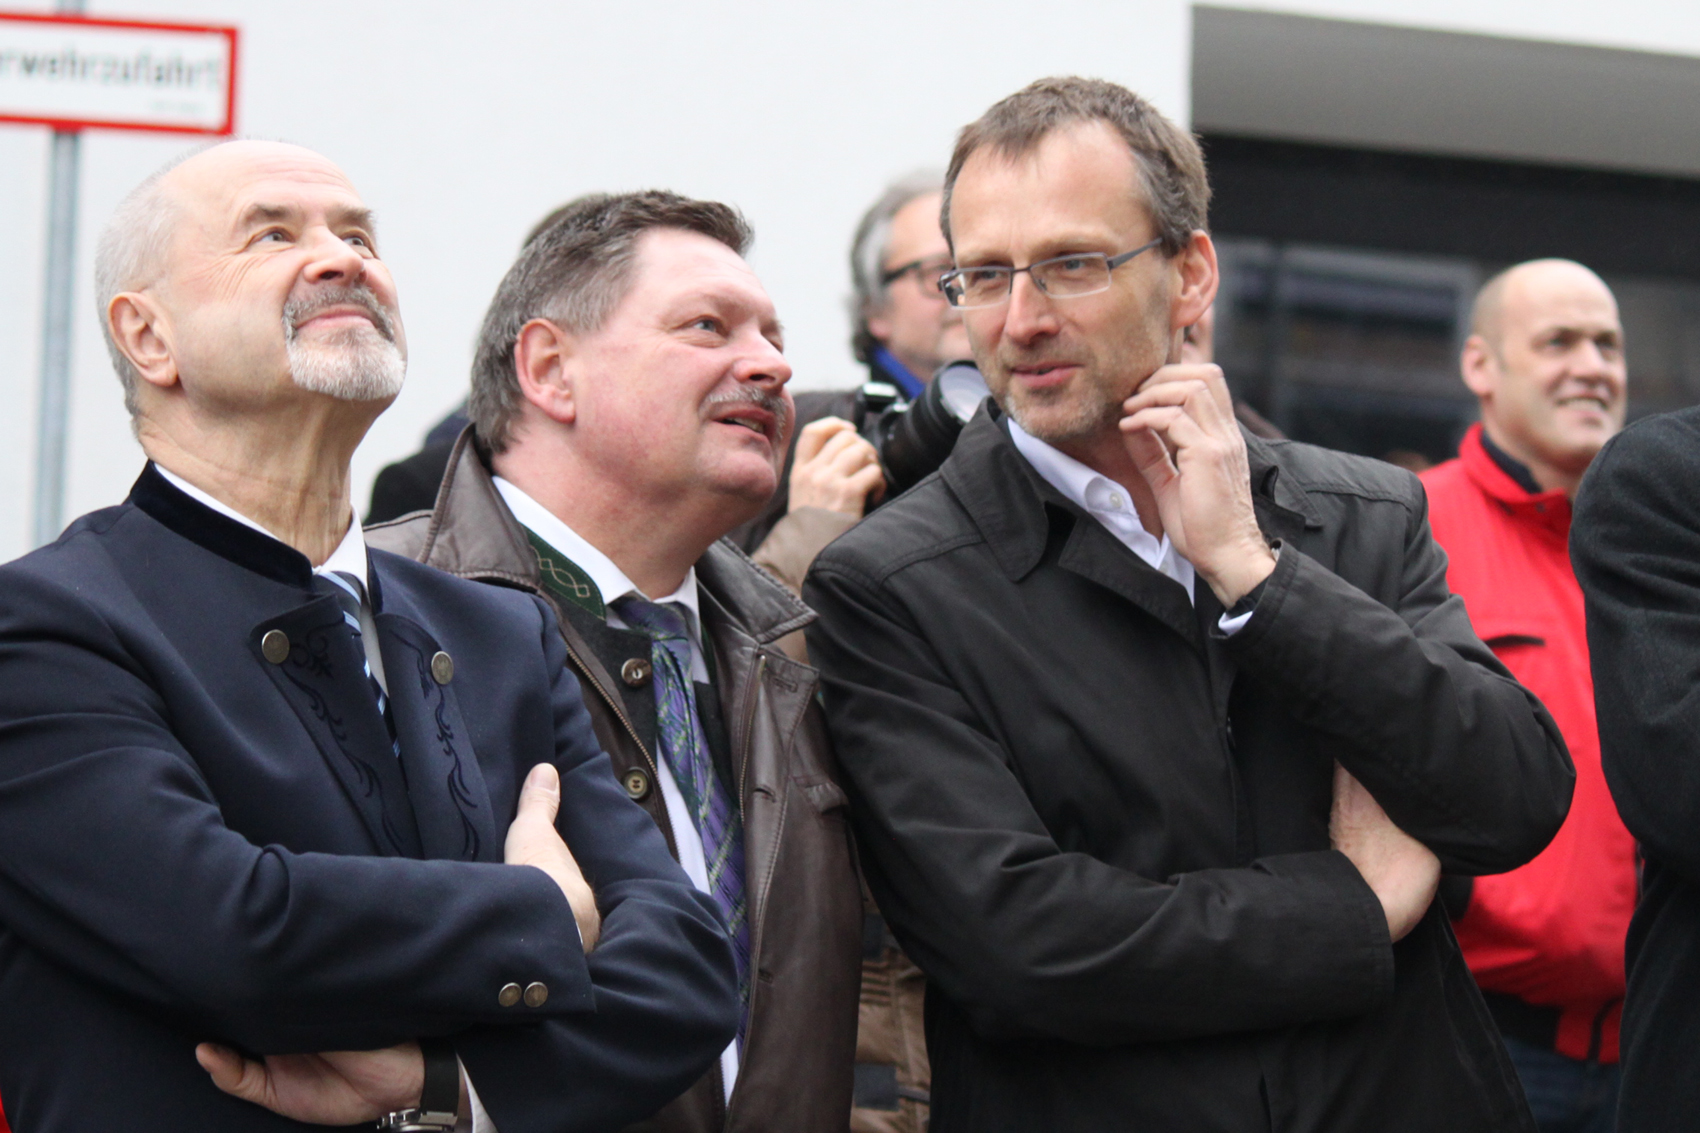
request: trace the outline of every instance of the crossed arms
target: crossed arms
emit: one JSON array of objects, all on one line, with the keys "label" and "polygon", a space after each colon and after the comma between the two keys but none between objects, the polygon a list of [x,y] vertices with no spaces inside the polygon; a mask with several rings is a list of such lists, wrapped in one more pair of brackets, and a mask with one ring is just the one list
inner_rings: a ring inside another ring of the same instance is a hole
[{"label": "crossed arms", "polygon": [[[511,854],[539,866],[315,853],[255,844],[227,826],[208,778],[173,730],[171,713],[123,634],[85,600],[36,574],[11,570],[0,614],[0,924],[24,943],[134,1006],[223,1045],[258,1055],[390,1048],[421,1036],[449,1036],[502,1133],[539,1128],[613,1128],[653,1111],[700,1076],[735,1030],[737,1009],[729,951],[716,915],[673,864],[653,823],[625,798],[597,745],[549,614],[535,602],[536,664],[549,674],[554,750],[538,752],[560,779],[560,811],[553,824],[531,803]],[[550,988],[546,1004],[519,1013],[501,1005],[496,992],[518,973]],[[600,922],[569,870],[568,844],[594,889]],[[546,771],[530,794],[549,794]]]}]

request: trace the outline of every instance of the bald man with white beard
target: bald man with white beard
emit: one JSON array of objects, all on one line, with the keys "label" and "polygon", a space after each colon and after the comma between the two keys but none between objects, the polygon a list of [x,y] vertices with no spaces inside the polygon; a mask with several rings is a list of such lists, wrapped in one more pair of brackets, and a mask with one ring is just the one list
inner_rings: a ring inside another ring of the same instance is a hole
[{"label": "bald man with white beard", "polygon": [[400,388],[407,349],[393,280],[378,253],[371,213],[335,164],[296,146],[236,141],[203,151],[139,186],[119,208],[97,252],[97,285],[105,330],[147,464],[125,503],[77,519],[55,543],[0,569],[0,1034],[0,1091],[14,1128],[46,1133],[101,1129],[267,1131],[374,1122],[389,1130],[616,1130],[651,1113],[709,1068],[735,1031],[739,1007],[730,946],[715,908],[672,861],[661,834],[618,785],[570,675],[550,610],[532,596],[470,584],[366,546],[349,504],[349,456]]}]

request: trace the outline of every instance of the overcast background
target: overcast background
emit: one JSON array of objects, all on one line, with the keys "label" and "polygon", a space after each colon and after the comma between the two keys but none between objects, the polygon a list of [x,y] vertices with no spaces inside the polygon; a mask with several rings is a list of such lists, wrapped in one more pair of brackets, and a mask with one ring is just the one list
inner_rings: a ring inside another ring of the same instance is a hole
[{"label": "overcast background", "polygon": [[[1001,96],[1044,74],[1073,72],[1110,78],[1136,88],[1182,122],[1191,120],[1192,8],[1180,0],[783,3],[743,0],[622,4],[319,0],[271,4],[179,0],[94,2],[89,15],[239,24],[241,31],[237,125],[241,134],[299,142],[338,161],[378,215],[382,251],[399,284],[411,355],[407,388],[356,456],[356,508],[378,467],[413,450],[425,430],[463,395],[473,336],[484,307],[528,227],[554,206],[585,191],[663,187],[738,204],[757,231],[753,261],[784,318],[797,388],[850,385],[859,378],[848,353],[846,245],[859,213],[889,178],[917,166],[943,165],[955,130]],[[0,125],[0,476],[0,559],[27,551],[34,464],[47,144],[45,128]],[[89,257],[98,230],[128,187],[190,144],[180,138],[93,131],[84,137],[67,517],[120,501],[141,465],[92,311]],[[1239,4],[1243,7],[1700,57],[1700,5],[1628,0],[1611,5],[1500,0],[1407,2]],[[1331,79],[1324,69],[1304,80],[1315,88],[1311,114],[1326,118]],[[12,11],[51,11],[51,5],[6,1]]]}]

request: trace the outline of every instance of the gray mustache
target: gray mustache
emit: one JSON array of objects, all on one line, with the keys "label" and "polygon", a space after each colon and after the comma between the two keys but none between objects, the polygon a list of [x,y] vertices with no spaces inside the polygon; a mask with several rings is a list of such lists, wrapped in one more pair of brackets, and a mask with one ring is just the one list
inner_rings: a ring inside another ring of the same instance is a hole
[{"label": "gray mustache", "polygon": [[709,397],[706,404],[712,407],[730,403],[749,403],[772,414],[778,423],[777,440],[781,445],[786,442],[792,422],[792,415],[785,398],[781,395],[756,387],[746,387],[729,392],[717,393]]},{"label": "gray mustache", "polygon": [[365,311],[371,318],[376,329],[385,340],[393,343],[395,336],[393,319],[368,286],[363,283],[328,285],[303,299],[290,299],[284,308],[283,317],[287,341],[294,342],[297,325],[325,310],[339,306],[356,306]]}]

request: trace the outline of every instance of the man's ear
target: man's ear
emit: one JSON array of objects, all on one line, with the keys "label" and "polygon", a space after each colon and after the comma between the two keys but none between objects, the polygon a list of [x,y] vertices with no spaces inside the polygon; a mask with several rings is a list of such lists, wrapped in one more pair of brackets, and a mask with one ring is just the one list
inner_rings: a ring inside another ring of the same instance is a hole
[{"label": "man's ear", "polygon": [[1206,232],[1195,229],[1186,246],[1171,262],[1171,269],[1175,274],[1175,285],[1171,300],[1171,329],[1177,333],[1197,323],[1215,300],[1220,281],[1218,261],[1213,242]]},{"label": "man's ear", "polygon": [[888,341],[891,335],[893,328],[891,321],[886,315],[882,314],[870,314],[865,320],[866,325],[869,336],[877,342],[882,344]]},{"label": "man's ear", "polygon": [[1500,361],[1495,351],[1482,335],[1473,334],[1465,341],[1460,360],[1461,375],[1466,386],[1479,399],[1487,399],[1495,392],[1500,374]]},{"label": "man's ear", "polygon": [[549,320],[537,317],[522,327],[515,342],[513,360],[520,390],[527,402],[549,419],[570,425],[576,418],[575,383],[578,377],[575,363],[580,357],[578,338]]},{"label": "man's ear", "polygon": [[108,327],[113,341],[145,382],[162,389],[177,383],[180,377],[170,341],[171,332],[163,312],[147,293],[125,292],[113,297],[107,309]]}]

